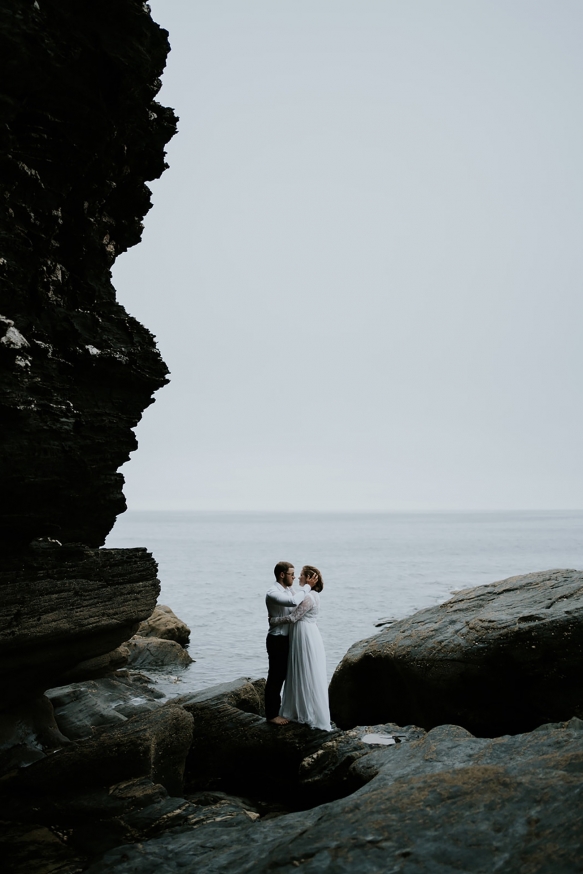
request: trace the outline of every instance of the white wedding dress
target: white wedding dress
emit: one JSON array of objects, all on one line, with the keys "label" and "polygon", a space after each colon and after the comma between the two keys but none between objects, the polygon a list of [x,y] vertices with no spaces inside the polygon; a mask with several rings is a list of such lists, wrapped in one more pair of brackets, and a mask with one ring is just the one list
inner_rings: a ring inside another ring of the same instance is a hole
[{"label": "white wedding dress", "polygon": [[276,623],[290,622],[290,645],[287,672],[280,715],[293,721],[328,731],[331,731],[325,649],[317,623],[320,606],[319,594],[312,590],[292,613]]}]

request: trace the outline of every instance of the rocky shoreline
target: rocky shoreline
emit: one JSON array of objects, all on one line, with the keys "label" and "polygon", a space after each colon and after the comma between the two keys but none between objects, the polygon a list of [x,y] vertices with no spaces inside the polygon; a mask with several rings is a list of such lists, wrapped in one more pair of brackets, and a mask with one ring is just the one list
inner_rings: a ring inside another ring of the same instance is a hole
[{"label": "rocky shoreline", "polygon": [[148,675],[160,669],[178,671],[190,662],[188,629],[158,598],[157,562],[146,549],[103,549],[105,538],[125,505],[119,468],[137,446],[133,429],[168,375],[152,335],[119,305],[110,279],[116,256],[138,242],[151,197],[146,183],[164,172],[164,147],[176,130],[175,114],[156,101],[169,41],[142,1],[5,0],[0,11],[0,61],[5,65],[0,106],[2,212],[1,216],[0,399],[0,852],[4,870],[18,874],[189,872],[388,872],[572,872],[581,869],[583,738],[583,572],[571,570],[544,571],[461,592],[445,604],[402,620],[350,648],[329,686],[335,729],[329,733],[298,725],[274,727],[263,718],[264,679],[247,678],[168,700]]},{"label": "rocky shoreline", "polygon": [[[301,867],[314,872],[404,871],[578,871],[582,841],[583,718],[576,714],[565,720],[539,723],[532,731],[477,737],[461,724],[401,725],[394,721],[371,724],[361,717],[380,704],[367,693],[354,697],[352,671],[360,672],[371,651],[381,660],[373,676],[386,672],[385,685],[376,689],[386,713],[399,711],[402,688],[395,681],[394,660],[409,660],[412,628],[421,627],[421,644],[435,646],[437,656],[424,655],[424,685],[440,695],[447,678],[439,660],[477,627],[476,604],[498,615],[504,610],[506,652],[522,645],[523,624],[512,617],[504,598],[510,589],[526,610],[533,584],[555,604],[558,594],[574,635],[583,630],[583,575],[573,571],[553,571],[468,590],[440,606],[423,611],[352,647],[336,671],[331,686],[331,701],[349,706],[358,724],[325,732],[298,725],[275,727],[264,721],[264,680],[245,678],[167,700],[147,675],[128,667],[46,691],[54,722],[54,748],[6,770],[0,781],[1,848],[13,871],[155,872],[161,870],[263,872]],[[141,633],[154,645],[188,639],[188,629],[164,606],[141,625]],[[546,631],[558,652],[539,663],[545,671],[566,657],[560,616],[550,614]],[[469,669],[488,666],[488,644],[495,646],[496,628],[489,637],[482,632],[482,661],[475,655]],[[452,609],[455,613],[454,631],[429,634]],[[525,684],[532,675],[532,661],[527,661]],[[407,685],[406,702],[418,699]],[[151,636],[162,627],[167,640]]]},{"label": "rocky shoreline", "polygon": [[459,725],[442,725],[430,730],[391,723],[324,732],[297,725],[275,728],[263,719],[263,680],[242,679],[166,702],[140,673],[122,670],[105,677],[50,692],[58,728],[73,741],[24,768],[14,769],[0,780],[0,818],[3,822],[2,853],[14,871],[152,872],[162,870],[259,872],[304,867],[309,871],[493,871],[575,871],[580,861],[582,800],[583,720],[576,717],[561,723],[545,724],[530,733],[479,739]]}]

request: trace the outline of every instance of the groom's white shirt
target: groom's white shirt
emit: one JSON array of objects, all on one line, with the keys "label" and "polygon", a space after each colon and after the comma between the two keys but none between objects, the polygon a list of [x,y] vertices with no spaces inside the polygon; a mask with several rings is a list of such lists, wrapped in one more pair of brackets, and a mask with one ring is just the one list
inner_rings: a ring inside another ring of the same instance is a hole
[{"label": "groom's white shirt", "polygon": [[[305,586],[298,590],[291,587],[285,587],[276,581],[266,594],[266,602],[268,614],[270,618],[280,618],[289,615],[303,600],[307,591],[311,591],[310,586]],[[289,624],[285,623],[270,628],[268,633],[272,635],[281,635],[285,636],[289,635]]]}]

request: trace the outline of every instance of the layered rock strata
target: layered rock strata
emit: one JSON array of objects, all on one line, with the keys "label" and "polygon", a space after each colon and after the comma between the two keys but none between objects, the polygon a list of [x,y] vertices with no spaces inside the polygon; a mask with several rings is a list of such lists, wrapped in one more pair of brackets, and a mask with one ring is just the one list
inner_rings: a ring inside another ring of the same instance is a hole
[{"label": "layered rock strata", "polygon": [[43,0],[39,2],[5,1],[0,8],[0,284],[0,548],[0,711],[0,746],[9,746],[11,733],[24,721],[23,744],[45,748],[59,739],[40,694],[48,687],[84,676],[97,676],[124,663],[128,655],[117,649],[153,611],[158,591],[155,562],[145,550],[99,550],[118,513],[125,509],[120,468],[136,445],[133,430],[156,390],[167,382],[167,371],[151,334],[117,303],[110,270],[116,257],[141,239],[143,217],[151,206],[147,181],[158,178],[165,168],[164,147],[177,128],[174,113],[155,102],[169,46],[166,32],[152,21],[147,5],[137,0]]},{"label": "layered rock strata", "polygon": [[8,551],[44,536],[100,547],[118,514],[124,510],[123,477],[117,471],[137,446],[133,430],[156,390],[167,382],[167,370],[156,348],[152,335],[116,302],[110,269],[116,257],[141,239],[143,217],[151,205],[146,181],[158,178],[164,169],[164,145],[175,132],[175,116],[155,101],[168,49],[167,34],[151,20],[148,7],[138,0],[43,0],[39,3],[5,0],[0,10],[1,99],[0,104],[0,189],[3,207],[0,217],[0,495],[0,545]]},{"label": "layered rock strata", "polygon": [[77,545],[66,545],[28,551],[19,557],[5,560],[0,570],[0,695],[4,707],[12,697],[29,691],[39,693],[57,684],[78,664],[114,650],[136,630],[141,619],[150,613],[159,592],[156,563],[145,549],[93,549]]},{"label": "layered rock strata", "polygon": [[580,680],[583,669],[583,571],[556,570],[513,577],[494,584],[461,591],[440,606],[423,610],[352,646],[336,670],[330,686],[331,715],[343,729],[359,724],[393,721],[400,724],[415,723],[427,729],[446,723],[460,724],[482,737],[527,731],[543,723],[583,716],[583,688]]},{"label": "layered rock strata", "polygon": [[406,873],[464,871],[485,874],[497,870],[543,874],[568,874],[580,868],[582,803],[579,777],[583,758],[583,723],[575,718],[567,723],[545,726],[533,733],[489,740],[476,738],[459,726],[442,725],[415,741],[390,747],[371,779],[356,793],[315,808],[272,818],[214,809],[210,816],[193,816],[167,833],[108,851],[88,869],[93,874],[154,874],[162,869],[204,872],[291,872],[297,870],[338,874],[389,871]]}]

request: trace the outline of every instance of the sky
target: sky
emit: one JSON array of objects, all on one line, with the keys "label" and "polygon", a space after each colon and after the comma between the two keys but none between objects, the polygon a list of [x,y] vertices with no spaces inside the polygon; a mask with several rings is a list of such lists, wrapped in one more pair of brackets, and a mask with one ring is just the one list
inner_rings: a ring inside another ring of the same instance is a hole
[{"label": "sky", "polygon": [[172,49],[158,100],[179,114],[179,132],[168,146],[168,171],[152,185],[153,201],[141,244],[117,259],[113,280],[123,305],[154,333],[172,376],[136,429],[139,447],[122,469],[130,509],[344,511],[371,510],[572,509],[583,508],[582,316],[583,232],[583,3],[574,0],[151,0],[152,16],[169,31]]}]

